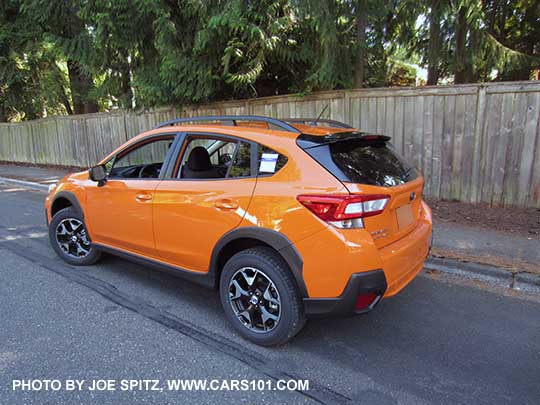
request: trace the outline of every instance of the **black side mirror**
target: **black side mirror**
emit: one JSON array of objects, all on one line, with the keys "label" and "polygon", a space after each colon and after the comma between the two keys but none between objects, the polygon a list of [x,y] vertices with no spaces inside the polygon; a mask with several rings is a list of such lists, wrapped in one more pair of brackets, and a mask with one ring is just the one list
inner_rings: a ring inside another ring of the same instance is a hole
[{"label": "black side mirror", "polygon": [[99,183],[99,185],[103,184],[106,180],[107,176],[105,165],[96,165],[98,166],[94,166],[89,169],[89,176],[91,180]]}]

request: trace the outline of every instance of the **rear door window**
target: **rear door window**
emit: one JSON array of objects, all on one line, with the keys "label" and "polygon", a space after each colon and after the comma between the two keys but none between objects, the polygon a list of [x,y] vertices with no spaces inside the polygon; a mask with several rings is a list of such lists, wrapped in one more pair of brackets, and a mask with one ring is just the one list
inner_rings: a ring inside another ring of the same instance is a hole
[{"label": "rear door window", "polygon": [[230,168],[228,177],[247,177],[251,176],[251,144],[244,142],[240,142],[236,150],[232,160],[232,164]]},{"label": "rear door window", "polygon": [[235,139],[209,136],[197,136],[189,137],[179,167],[177,177],[184,179],[218,179],[247,177],[251,176],[251,146],[249,143]]}]

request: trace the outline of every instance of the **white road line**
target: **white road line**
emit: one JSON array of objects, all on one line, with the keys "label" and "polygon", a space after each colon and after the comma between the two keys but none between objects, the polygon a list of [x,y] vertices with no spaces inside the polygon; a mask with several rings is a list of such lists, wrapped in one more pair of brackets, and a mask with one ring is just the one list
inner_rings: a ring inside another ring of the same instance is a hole
[{"label": "white road line", "polygon": [[26,181],[3,177],[0,177],[0,182],[13,185],[17,185],[32,188],[37,189],[41,191],[48,191],[48,185],[35,182]]}]

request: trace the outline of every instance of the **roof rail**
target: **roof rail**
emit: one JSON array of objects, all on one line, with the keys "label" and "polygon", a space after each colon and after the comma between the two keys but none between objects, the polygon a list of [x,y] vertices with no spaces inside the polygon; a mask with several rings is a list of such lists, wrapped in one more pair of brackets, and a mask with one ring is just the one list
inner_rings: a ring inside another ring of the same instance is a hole
[{"label": "roof rail", "polygon": [[306,118],[288,118],[283,120],[292,123],[298,123],[310,126],[317,126],[317,123],[326,123],[335,128],[353,129],[354,127],[339,121],[328,119]]},{"label": "roof rail", "polygon": [[298,129],[283,120],[260,116],[244,115],[222,115],[218,116],[210,116],[194,117],[178,118],[160,124],[155,128],[161,128],[178,124],[191,122],[210,121],[218,121],[222,123],[228,123],[225,125],[237,126],[237,121],[244,121],[265,122],[288,132],[301,133]]}]

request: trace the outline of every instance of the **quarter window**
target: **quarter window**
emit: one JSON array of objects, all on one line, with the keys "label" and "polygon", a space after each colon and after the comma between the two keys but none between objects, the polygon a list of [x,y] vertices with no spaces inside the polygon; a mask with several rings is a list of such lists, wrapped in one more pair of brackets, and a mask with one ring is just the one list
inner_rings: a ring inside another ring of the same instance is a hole
[{"label": "quarter window", "polygon": [[287,162],[287,157],[277,152],[272,149],[262,145],[259,145],[258,150],[258,169],[259,175],[265,175],[267,176],[272,175],[280,170]]}]

